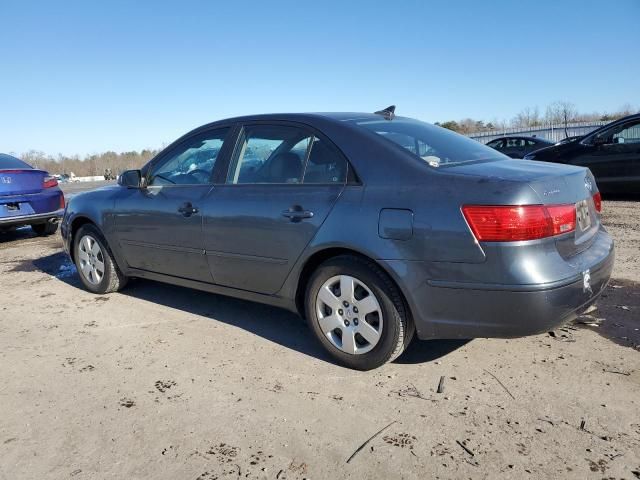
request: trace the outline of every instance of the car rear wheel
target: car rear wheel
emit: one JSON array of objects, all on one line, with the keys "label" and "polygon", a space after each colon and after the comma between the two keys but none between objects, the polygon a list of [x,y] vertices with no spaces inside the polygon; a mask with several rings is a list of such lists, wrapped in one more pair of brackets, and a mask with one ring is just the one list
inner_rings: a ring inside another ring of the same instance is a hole
[{"label": "car rear wheel", "polygon": [[313,332],[333,358],[343,365],[357,370],[368,370],[376,368],[397,358],[409,344],[415,331],[403,300],[398,289],[385,272],[373,262],[357,256],[345,255],[328,260],[317,269],[310,279],[306,293],[306,316]]},{"label": "car rear wheel", "polygon": [[46,236],[54,234],[58,228],[58,222],[47,222],[45,223],[35,224],[31,225],[31,228],[36,235],[41,236]]},{"label": "car rear wheel", "polygon": [[82,226],[74,236],[74,259],[81,280],[85,288],[94,293],[102,294],[115,292],[123,288],[127,281],[127,277],[120,272],[113,259],[112,255],[104,238],[95,226],[87,224]]}]

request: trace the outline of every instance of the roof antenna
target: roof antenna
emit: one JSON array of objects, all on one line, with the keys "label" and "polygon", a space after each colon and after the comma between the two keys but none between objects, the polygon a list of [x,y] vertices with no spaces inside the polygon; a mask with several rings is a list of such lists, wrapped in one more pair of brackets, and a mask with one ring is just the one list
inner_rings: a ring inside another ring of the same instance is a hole
[{"label": "roof antenna", "polygon": [[384,118],[388,120],[392,120],[395,116],[395,110],[396,106],[395,105],[391,105],[382,110],[374,112],[374,114],[376,114],[384,116]]}]

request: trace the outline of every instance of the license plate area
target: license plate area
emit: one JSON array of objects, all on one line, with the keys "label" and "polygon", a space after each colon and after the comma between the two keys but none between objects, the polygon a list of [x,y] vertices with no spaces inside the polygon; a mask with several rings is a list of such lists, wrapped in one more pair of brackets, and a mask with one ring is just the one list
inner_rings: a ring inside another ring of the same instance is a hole
[{"label": "license plate area", "polygon": [[10,203],[0,204],[0,217],[9,217],[30,215],[35,213],[33,209],[29,203],[11,202]]},{"label": "license plate area", "polygon": [[588,230],[591,226],[591,217],[587,200],[582,200],[576,204],[576,219],[579,232],[584,232]]}]

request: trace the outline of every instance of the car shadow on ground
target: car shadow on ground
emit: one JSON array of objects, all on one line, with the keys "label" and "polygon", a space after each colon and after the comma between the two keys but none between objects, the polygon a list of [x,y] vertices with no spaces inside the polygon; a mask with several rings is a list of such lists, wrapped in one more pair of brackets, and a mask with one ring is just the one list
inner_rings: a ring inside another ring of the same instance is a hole
[{"label": "car shadow on ground", "polygon": [[10,244],[10,242],[33,238],[41,238],[36,235],[31,228],[27,226],[9,230],[0,231],[0,245],[5,244]]},{"label": "car shadow on ground", "polygon": [[[289,311],[274,307],[215,294],[148,280],[137,279],[132,281],[119,294],[154,303],[235,326],[283,346],[333,364],[330,357],[318,343],[302,318]],[[82,288],[75,269],[64,253],[60,252],[30,261],[18,263],[14,266],[13,271],[41,271],[75,288]],[[437,360],[462,346],[469,341],[451,340],[438,340],[420,341],[414,340],[405,353],[394,362],[402,364],[416,364]]]}]

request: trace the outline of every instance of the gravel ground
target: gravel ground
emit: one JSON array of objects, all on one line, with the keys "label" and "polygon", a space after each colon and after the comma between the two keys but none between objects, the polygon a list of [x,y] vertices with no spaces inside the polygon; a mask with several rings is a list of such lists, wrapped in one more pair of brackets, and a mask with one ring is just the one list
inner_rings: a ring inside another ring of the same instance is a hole
[{"label": "gravel ground", "polygon": [[[36,238],[26,228],[0,237],[0,479],[133,479],[140,478],[209,480],[227,478],[299,479],[306,478],[640,478],[640,267],[640,211],[638,202],[605,201],[605,221],[617,242],[617,261],[612,282],[596,309],[577,323],[548,334],[513,340],[479,339],[468,342],[440,341],[415,342],[398,361],[370,373],[349,371],[331,363],[298,317],[274,308],[146,281],[136,281],[120,294],[96,297],[80,289],[74,268],[62,254],[60,237]],[[436,393],[441,378],[445,392]],[[357,449],[381,429],[361,450]]]}]

